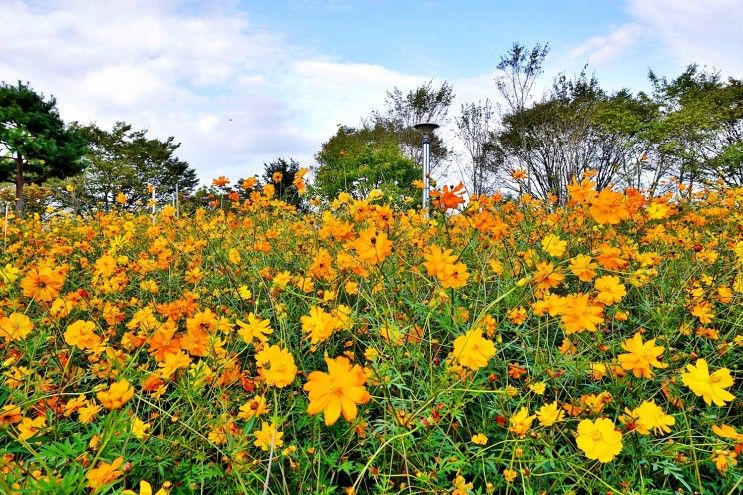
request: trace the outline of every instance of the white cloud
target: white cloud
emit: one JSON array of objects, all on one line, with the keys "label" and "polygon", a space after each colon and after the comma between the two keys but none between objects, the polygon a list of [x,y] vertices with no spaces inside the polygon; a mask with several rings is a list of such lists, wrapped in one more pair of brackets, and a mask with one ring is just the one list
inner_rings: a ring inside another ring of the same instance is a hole
[{"label": "white cloud", "polygon": [[739,54],[743,43],[743,6],[739,0],[710,0],[706,1],[686,0],[656,0],[651,2],[643,0],[630,0],[629,11],[666,50],[680,67],[695,62],[717,67],[727,75],[740,77],[743,72],[743,57]]},{"label": "white cloud", "polygon": [[570,58],[584,61],[593,66],[604,64],[609,62],[629,48],[639,43],[643,32],[642,27],[635,23],[629,23],[618,27],[606,35],[602,36],[591,37],[580,45],[571,50],[569,54]]},{"label": "white cloud", "polygon": [[0,30],[0,79],[11,83],[17,80],[29,81],[34,89],[56,97],[62,117],[67,121],[96,122],[106,127],[121,119],[139,128],[148,128],[153,136],[164,138],[172,135],[183,144],[178,155],[192,163],[204,182],[217,175],[227,175],[235,178],[261,172],[263,163],[277,156],[292,156],[307,165],[322,143],[335,133],[337,123],[355,124],[374,107],[382,106],[385,89],[412,86],[417,79],[375,65],[333,62],[285,42],[281,34],[266,31],[252,25],[245,13],[232,7],[211,7],[197,13],[183,13],[177,1],[127,1],[109,2],[55,1],[38,3],[0,0],[3,17]]}]

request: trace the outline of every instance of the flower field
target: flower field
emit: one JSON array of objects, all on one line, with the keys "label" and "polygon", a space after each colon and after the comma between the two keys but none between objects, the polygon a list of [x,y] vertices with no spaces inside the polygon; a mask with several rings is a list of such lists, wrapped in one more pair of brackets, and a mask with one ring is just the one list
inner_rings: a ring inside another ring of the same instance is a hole
[{"label": "flower field", "polygon": [[270,188],[247,199],[177,217],[169,206],[155,216],[118,211],[83,219],[60,213],[9,221],[0,260],[0,494],[83,494],[380,493],[734,494],[743,488],[739,458],[743,452],[743,397],[740,384],[743,343],[743,190],[711,187],[702,192],[649,198],[637,191],[595,190],[590,178],[571,184],[568,204],[556,205],[529,198],[481,197],[463,205],[458,187],[436,192],[432,215],[393,209],[377,191],[362,201],[343,194],[331,204],[303,213],[271,197]]}]

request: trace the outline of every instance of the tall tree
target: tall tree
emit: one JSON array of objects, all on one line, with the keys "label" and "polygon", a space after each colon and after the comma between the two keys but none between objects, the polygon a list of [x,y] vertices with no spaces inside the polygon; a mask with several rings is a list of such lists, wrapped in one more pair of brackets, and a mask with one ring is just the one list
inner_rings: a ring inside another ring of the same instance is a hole
[{"label": "tall tree", "polygon": [[176,190],[176,185],[181,193],[188,194],[197,186],[198,180],[195,170],[186,162],[174,156],[180,145],[173,136],[163,140],[148,138],[146,130],[133,130],[131,125],[123,122],[117,122],[111,131],[106,131],[93,124],[78,128],[89,143],[86,159],[89,164],[85,173],[86,188],[96,203],[107,209],[114,205],[118,192],[127,196],[127,205],[144,202],[151,197],[147,186],[154,186],[157,200],[168,200]]},{"label": "tall tree", "polygon": [[328,199],[333,199],[341,192],[345,191],[359,198],[366,196],[371,189],[382,188],[393,200],[417,196],[417,192],[411,184],[416,179],[420,179],[420,170],[417,164],[402,154],[397,139],[381,126],[357,129],[341,126],[335,136],[326,142],[315,157],[319,165],[314,169],[315,185],[320,195]]},{"label": "tall tree", "polygon": [[696,65],[689,65],[683,73],[670,81],[650,71],[649,77],[654,89],[654,98],[660,110],[656,123],[645,135],[651,149],[650,157],[652,164],[669,170],[690,191],[703,180],[711,178],[723,180],[731,185],[743,185],[743,81],[731,78],[726,82],[722,81],[718,73],[712,73],[702,70]]},{"label": "tall tree", "polygon": [[543,72],[543,63],[550,49],[548,44],[543,45],[537,44],[530,50],[518,43],[514,43],[509,51],[501,57],[497,68],[499,72],[495,80],[496,88],[505,101],[507,106],[506,112],[513,113],[524,111],[531,98],[534,85],[537,79]]},{"label": "tall tree", "polygon": [[46,100],[43,95],[32,90],[28,85],[20,82],[15,86],[0,83],[0,180],[15,181],[16,197],[16,212],[21,215],[24,209],[24,185],[28,183],[40,183],[52,177],[67,177],[80,172],[84,166],[80,159],[85,151],[85,142],[77,131],[67,127],[60,117],[53,97]]},{"label": "tall tree", "polygon": [[[429,81],[406,93],[397,88],[387,92],[384,112],[372,111],[371,122],[365,126],[385,129],[396,137],[403,154],[418,164],[422,162],[421,134],[413,127],[417,124],[424,122],[434,123],[442,126],[446,124],[448,113],[454,98],[453,87],[445,80],[440,87],[434,87],[433,81]],[[451,150],[445,143],[438,132],[431,136],[431,170],[434,171],[441,168],[451,156]]]},{"label": "tall tree", "polygon": [[494,147],[489,145],[490,136],[495,129],[495,112],[489,99],[483,102],[462,104],[460,115],[455,118],[456,128],[456,133],[470,157],[470,165],[462,172],[467,186],[467,191],[474,195],[483,195],[490,191],[493,185],[492,176],[497,170],[498,162]]}]

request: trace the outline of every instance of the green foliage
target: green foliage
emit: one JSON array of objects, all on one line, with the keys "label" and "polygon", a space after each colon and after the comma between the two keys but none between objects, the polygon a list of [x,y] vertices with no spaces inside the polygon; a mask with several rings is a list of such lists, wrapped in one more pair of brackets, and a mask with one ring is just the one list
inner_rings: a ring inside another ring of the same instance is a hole
[{"label": "green foliage", "polygon": [[15,86],[0,83],[0,181],[8,180],[15,182],[17,199],[16,208],[19,213],[23,211],[24,205],[23,189],[26,182],[40,183],[50,178],[56,177],[63,178],[79,173],[84,168],[80,159],[85,149],[85,141],[77,130],[68,128],[60,117],[53,96],[48,100],[25,84],[20,82]]},{"label": "green foliage", "polygon": [[275,197],[300,209],[304,208],[304,203],[301,195],[294,182],[300,170],[300,164],[293,159],[286,160],[280,157],[269,163],[264,164],[263,182],[266,184],[273,184],[275,188]]},{"label": "green foliage", "polygon": [[90,207],[99,206],[109,210],[115,203],[117,194],[122,193],[127,196],[127,207],[150,200],[151,195],[148,191],[148,186],[154,186],[157,200],[169,202],[178,185],[179,193],[189,194],[198,183],[195,170],[186,162],[174,156],[180,145],[173,136],[163,140],[148,138],[146,130],[134,131],[132,126],[123,122],[117,122],[111,131],[106,131],[93,124],[78,128],[89,144],[85,159],[89,163],[78,189],[78,200]]},{"label": "green foliage", "polygon": [[345,191],[359,198],[364,197],[373,189],[381,189],[393,199],[402,200],[405,196],[414,197],[418,193],[412,184],[415,179],[419,179],[421,172],[414,162],[403,155],[394,136],[381,127],[357,129],[341,126],[335,136],[323,145],[321,150],[316,156],[319,166],[315,171],[315,186],[320,195],[327,199],[332,199],[341,192]]}]

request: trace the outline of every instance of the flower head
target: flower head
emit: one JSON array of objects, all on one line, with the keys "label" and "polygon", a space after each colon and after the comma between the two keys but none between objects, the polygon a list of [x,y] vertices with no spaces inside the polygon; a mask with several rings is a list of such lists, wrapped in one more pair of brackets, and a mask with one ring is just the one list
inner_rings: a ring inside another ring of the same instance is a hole
[{"label": "flower head", "polygon": [[476,371],[486,366],[488,362],[495,354],[495,347],[492,341],[483,337],[480,329],[471,329],[463,335],[457,337],[454,341],[453,355],[461,365]]},{"label": "flower head", "polygon": [[725,403],[733,400],[736,397],[725,389],[733,385],[734,381],[728,368],[721,368],[710,375],[708,366],[705,359],[698,359],[696,365],[688,364],[685,372],[681,374],[682,381],[695,395],[701,396],[707,405],[713,403],[718,406],[723,406]]},{"label": "flower head", "polygon": [[32,321],[23,313],[14,312],[8,316],[0,318],[0,337],[6,342],[10,342],[23,339],[30,333],[34,326]]},{"label": "flower head", "polygon": [[370,393],[364,388],[367,378],[362,368],[358,365],[352,365],[348,358],[340,356],[334,359],[324,358],[328,368],[328,373],[320,371],[314,371],[308,375],[308,381],[303,388],[309,395],[308,414],[313,415],[323,411],[326,425],[331,425],[335,423],[341,414],[349,422],[357,416],[357,404],[366,404],[370,399]]},{"label": "flower head", "polygon": [[643,343],[641,334],[638,331],[632,338],[625,341],[622,346],[628,353],[621,354],[617,357],[623,369],[630,371],[637,377],[652,378],[652,368],[664,368],[669,365],[660,362],[657,358],[664,352],[664,347],[655,345],[655,338]]},{"label": "flower head", "polygon": [[256,361],[259,368],[259,373],[265,380],[267,384],[281,388],[288,386],[293,382],[298,371],[293,356],[289,350],[283,349],[277,345],[266,347],[256,354]]},{"label": "flower head", "polygon": [[594,421],[586,419],[581,421],[578,426],[577,446],[583,451],[588,459],[597,460],[603,463],[609,462],[615,458],[622,448],[622,434],[615,429],[615,425],[610,419],[604,418],[599,418]]}]

